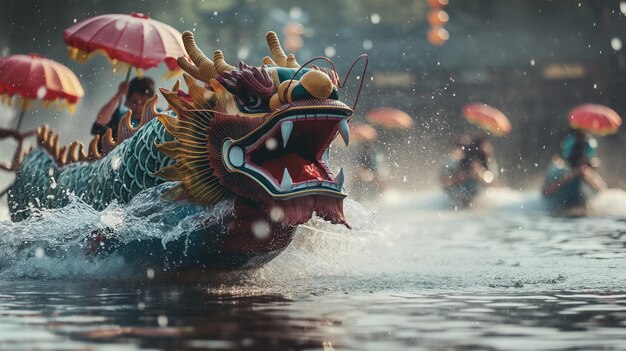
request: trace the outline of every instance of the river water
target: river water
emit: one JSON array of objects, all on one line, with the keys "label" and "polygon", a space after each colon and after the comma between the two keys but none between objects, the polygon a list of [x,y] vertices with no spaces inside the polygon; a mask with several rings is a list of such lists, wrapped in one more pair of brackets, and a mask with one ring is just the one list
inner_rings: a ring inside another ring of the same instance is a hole
[{"label": "river water", "polygon": [[[594,201],[590,215],[574,219],[547,215],[537,194],[498,189],[486,193],[472,210],[460,211],[449,207],[439,192],[411,194],[389,193],[367,208],[348,199],[345,209],[353,231],[314,219],[298,230],[295,240],[283,254],[262,268],[252,271],[209,274],[199,283],[159,282],[160,271],[149,271],[139,279],[126,277],[124,263],[114,258],[92,262],[70,255],[53,259],[40,249],[24,256],[16,255],[14,242],[23,237],[62,246],[104,221],[109,226],[120,214],[121,208],[110,208],[99,214],[77,203],[64,211],[21,223],[0,222],[0,264],[0,350],[234,350],[621,350],[626,348],[626,193],[620,190],[608,190]],[[116,225],[137,227],[147,231],[155,228],[121,220]]]}]

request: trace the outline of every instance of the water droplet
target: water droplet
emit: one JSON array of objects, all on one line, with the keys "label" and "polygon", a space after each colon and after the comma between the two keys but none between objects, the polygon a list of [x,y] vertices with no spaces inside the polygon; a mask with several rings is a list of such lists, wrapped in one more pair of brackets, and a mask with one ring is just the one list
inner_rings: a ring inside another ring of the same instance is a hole
[{"label": "water droplet", "polygon": [[292,7],[289,12],[289,17],[292,19],[296,20],[302,17],[302,9],[299,7]]},{"label": "water droplet", "polygon": [[254,222],[253,221],[252,227],[252,231],[256,238],[262,240],[268,238],[268,237],[270,233],[270,229],[269,225],[265,220],[261,219]]},{"label": "water droplet", "polygon": [[47,92],[47,90],[45,86],[42,86],[38,88],[36,94],[38,99],[42,99],[46,96]]},{"label": "water droplet", "polygon": [[155,275],[155,273],[154,269],[150,268],[149,267],[146,271],[146,274],[147,278],[151,280],[154,279]]},{"label": "water droplet", "polygon": [[157,322],[160,327],[167,327],[168,323],[168,319],[165,315],[161,315],[157,317]]},{"label": "water droplet", "polygon": [[277,149],[278,143],[276,139],[271,137],[272,138],[268,138],[265,143],[266,148],[270,151],[273,151]]},{"label": "water droplet", "polygon": [[530,65],[533,66],[535,66],[535,60],[533,59],[530,60]]},{"label": "water droplet", "polygon": [[115,22],[114,26],[117,31],[122,31],[125,29],[127,22],[125,19],[120,19]]},{"label": "water droplet", "polygon": [[334,57],[336,55],[336,51],[334,47],[330,46],[328,46],[327,48],[326,46],[324,53],[325,51],[325,56],[329,57],[330,58]]},{"label": "water droplet", "polygon": [[120,165],[121,165],[121,158],[119,157],[113,157],[111,161],[111,168],[115,171],[117,171],[118,170]]},{"label": "water droplet", "polygon": [[240,60],[244,60],[248,58],[250,52],[250,48],[247,46],[242,46],[238,49],[237,54],[237,58]]},{"label": "water droplet", "polygon": [[612,38],[611,42],[611,46],[615,51],[619,51],[622,47],[622,41],[618,38]]},{"label": "water droplet", "polygon": [[281,207],[277,206],[274,206],[270,211],[270,218],[273,222],[277,223],[281,222],[284,218],[284,211]]},{"label": "water droplet", "polygon": [[368,50],[372,49],[373,45],[373,42],[371,40],[367,39],[365,41],[364,39],[362,46],[363,44],[363,49]]},{"label": "water droplet", "polygon": [[372,23],[375,24],[381,23],[380,22],[381,19],[379,14],[375,13],[373,13],[370,18]]},{"label": "water droplet", "polygon": [[35,250],[34,255],[35,253],[35,257],[39,258],[43,258],[45,256],[45,252],[43,248],[39,247],[38,246]]}]

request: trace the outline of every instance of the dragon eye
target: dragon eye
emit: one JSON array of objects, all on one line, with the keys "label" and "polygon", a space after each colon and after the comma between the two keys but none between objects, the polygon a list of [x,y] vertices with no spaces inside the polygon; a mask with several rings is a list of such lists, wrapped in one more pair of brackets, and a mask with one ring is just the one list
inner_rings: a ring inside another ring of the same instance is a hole
[{"label": "dragon eye", "polygon": [[261,106],[262,100],[262,99],[257,96],[253,95],[249,95],[245,100],[245,102],[244,104],[248,107],[253,108],[257,108]]},{"label": "dragon eye", "polygon": [[238,105],[241,110],[248,113],[258,113],[262,111],[267,111],[269,108],[269,99],[260,97],[259,96],[250,94],[250,95],[246,94],[237,98]]}]

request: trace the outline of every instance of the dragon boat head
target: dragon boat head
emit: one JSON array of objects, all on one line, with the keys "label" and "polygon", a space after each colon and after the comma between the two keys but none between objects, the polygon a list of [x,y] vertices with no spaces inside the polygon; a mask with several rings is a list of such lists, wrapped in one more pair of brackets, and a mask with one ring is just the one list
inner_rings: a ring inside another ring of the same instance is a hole
[{"label": "dragon boat head", "polygon": [[345,198],[343,169],[334,175],[329,166],[329,148],[335,138],[341,137],[347,146],[350,138],[348,124],[354,110],[338,99],[339,80],[335,70],[312,65],[308,67],[300,66],[292,54],[285,54],[275,33],[269,32],[266,37],[272,57],[265,57],[261,66],[250,66],[241,61],[236,67],[227,64],[221,51],[215,51],[213,60],[208,59],[197,46],[192,33],[184,32],[183,41],[190,59],[180,57],[177,62],[186,73],[184,77],[189,89],[186,93],[176,87],[172,90],[161,90],[178,118],[162,115],[158,118],[175,140],[158,145],[159,149],[177,162],[162,169],[156,174],[164,178],[182,182],[166,195],[172,199],[186,199],[193,202],[210,205],[233,195],[248,207],[263,213],[266,219],[282,226],[291,227],[307,222],[314,214],[330,222],[348,226],[343,211],[343,202]]}]

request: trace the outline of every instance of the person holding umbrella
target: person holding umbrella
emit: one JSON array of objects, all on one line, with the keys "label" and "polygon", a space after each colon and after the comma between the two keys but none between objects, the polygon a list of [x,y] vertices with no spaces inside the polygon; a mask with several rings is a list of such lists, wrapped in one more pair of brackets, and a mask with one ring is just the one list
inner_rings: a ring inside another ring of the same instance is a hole
[{"label": "person holding umbrella", "polygon": [[612,109],[606,106],[594,104],[582,104],[569,112],[569,122],[570,132],[563,142],[561,155],[555,155],[547,168],[543,188],[543,196],[552,211],[559,213],[563,212],[567,214],[584,214],[587,208],[588,202],[595,194],[606,188],[606,184],[594,169],[598,163],[596,156],[597,140],[591,135],[602,136],[617,133],[622,123],[621,117]]},{"label": "person holding umbrella", "polygon": [[483,103],[475,103],[464,106],[463,115],[466,120],[486,131],[460,135],[455,142],[455,146],[443,168],[440,179],[443,188],[447,196],[456,206],[467,207],[471,206],[473,200],[478,193],[487,186],[492,184],[498,173],[493,148],[486,133],[498,136],[507,135],[512,129],[508,118],[498,109]]},{"label": "person holding umbrella", "polygon": [[[144,14],[134,12],[128,15],[122,14],[106,14],[84,19],[64,30],[64,41],[69,46],[69,57],[83,63],[96,54],[100,53],[106,55],[114,66],[114,72],[127,68],[125,83],[121,83],[116,94],[102,107],[92,128],[92,134],[103,136],[107,129],[111,128],[113,138],[117,138],[117,125],[128,110],[132,110],[131,122],[136,126],[141,119],[143,107],[146,101],[155,94],[154,81],[149,78],[135,78],[129,81],[133,67],[138,72],[156,67],[164,63],[169,72],[167,76],[172,77],[182,73],[176,61],[178,57],[187,57],[182,40],[182,33],[167,24],[155,20]],[[122,107],[121,101],[125,95],[127,99]]]},{"label": "person holding umbrella", "polygon": [[473,199],[479,192],[483,188],[491,184],[495,179],[497,172],[497,167],[492,146],[485,133],[478,132],[473,135],[464,134],[455,141],[455,146],[448,160],[445,164],[441,174],[441,183],[447,195],[455,205],[463,207],[469,207]]},{"label": "person holding umbrella", "polygon": [[[109,127],[112,131],[112,136],[115,140],[117,137],[118,124],[122,118],[129,110],[132,111],[131,120],[132,126],[137,126],[141,120],[143,113],[143,107],[149,98],[155,96],[155,84],[152,78],[146,77],[141,78],[135,77],[129,82],[125,81],[120,84],[116,93],[99,111],[96,119],[92,126],[91,134],[103,136]],[[120,103],[125,96],[124,104]]]}]

